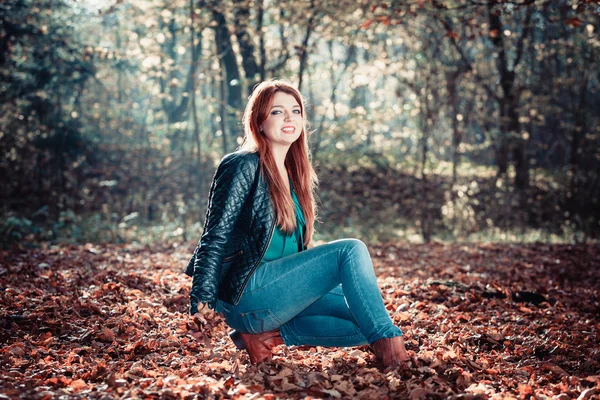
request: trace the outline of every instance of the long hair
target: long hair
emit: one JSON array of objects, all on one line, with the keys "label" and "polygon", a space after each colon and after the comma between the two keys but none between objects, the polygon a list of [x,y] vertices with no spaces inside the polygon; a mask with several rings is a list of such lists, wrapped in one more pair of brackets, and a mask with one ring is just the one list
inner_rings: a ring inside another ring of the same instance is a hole
[{"label": "long hair", "polygon": [[306,220],[306,233],[303,244],[308,245],[313,236],[316,213],[315,191],[318,184],[318,179],[310,160],[305,110],[302,96],[298,90],[285,81],[277,80],[270,80],[256,85],[249,99],[243,116],[244,134],[244,140],[239,149],[257,151],[260,158],[260,168],[261,172],[268,182],[270,196],[276,212],[276,223],[281,230],[289,234],[296,229],[295,207],[291,196],[278,171],[269,140],[259,131],[259,127],[268,117],[275,93],[282,92],[293,96],[300,106],[303,121],[301,135],[290,147],[285,160],[285,166],[291,179]]}]

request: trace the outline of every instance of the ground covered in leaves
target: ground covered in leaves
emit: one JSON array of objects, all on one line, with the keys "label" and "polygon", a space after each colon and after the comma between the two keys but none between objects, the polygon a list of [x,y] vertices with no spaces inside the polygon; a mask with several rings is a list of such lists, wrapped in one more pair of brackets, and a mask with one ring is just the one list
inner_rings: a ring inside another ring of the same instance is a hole
[{"label": "ground covered in leaves", "polygon": [[370,247],[386,305],[394,321],[403,329],[412,361],[407,369],[379,369],[369,348],[277,347],[273,361],[251,367],[247,354],[238,352],[227,336],[228,328],[214,312],[205,308],[199,318],[187,316],[189,281],[181,272],[193,248],[117,246],[50,247],[0,252],[0,398],[47,399],[62,396],[68,398],[387,398],[436,399],[533,398],[580,399],[600,398],[600,246],[433,244],[429,245],[385,244]]}]

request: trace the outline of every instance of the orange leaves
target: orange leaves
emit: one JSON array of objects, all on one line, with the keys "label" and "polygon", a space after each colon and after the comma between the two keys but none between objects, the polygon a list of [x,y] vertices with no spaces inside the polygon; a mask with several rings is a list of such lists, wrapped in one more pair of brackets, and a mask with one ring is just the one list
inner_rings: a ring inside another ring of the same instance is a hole
[{"label": "orange leaves", "polygon": [[[357,393],[357,392],[352,383],[341,375],[333,375],[331,377],[333,388],[337,393],[342,393],[347,396],[354,397]],[[322,391],[325,393],[333,395],[324,391]]]},{"label": "orange leaves", "polygon": [[[378,370],[368,346],[333,348],[306,346],[276,348],[273,361],[250,367],[246,353],[238,352],[227,336],[229,329],[213,311],[207,309],[193,318],[187,315],[188,280],[174,260],[186,259],[173,248],[131,252],[129,247],[115,246],[68,248],[17,254],[0,277],[0,286],[7,288],[0,297],[0,322],[8,344],[0,349],[0,357],[8,367],[3,371],[8,397],[47,398],[76,395],[81,397],[188,398],[196,396],[222,398],[411,398],[447,398],[451,392],[465,398],[530,398],[534,396],[553,398],[557,393],[570,393],[572,397],[592,398],[598,394],[588,390],[600,386],[597,323],[592,314],[599,295],[594,283],[600,278],[597,247],[482,245],[414,245],[389,243],[370,247],[385,305],[395,323],[402,328],[411,362],[410,368],[384,371]],[[50,279],[30,272],[26,259],[53,266]],[[101,256],[103,267],[92,269],[83,267],[97,261]],[[579,283],[565,288],[557,278]],[[127,268],[118,259],[129,253]],[[33,389],[22,396],[20,384]]]},{"label": "orange leaves", "polygon": [[99,336],[98,336],[100,340],[109,342],[113,342],[115,340],[115,336],[113,332],[109,329],[106,327],[104,327],[101,332]]},{"label": "orange leaves", "polygon": [[554,375],[560,378],[569,376],[569,375],[564,369],[557,365],[556,364],[547,362],[547,363],[542,364],[542,369],[548,371],[552,372]]},{"label": "orange leaves", "polygon": [[527,399],[535,394],[533,389],[529,384],[525,384],[520,383],[518,386],[519,394],[521,399]]},{"label": "orange leaves", "polygon": [[376,22],[382,23],[386,27],[390,25],[391,21],[389,17],[385,16],[377,16],[376,18],[367,20],[362,24],[360,25],[360,29],[364,29],[365,30],[369,29],[372,24]]},{"label": "orange leaves", "polygon": [[76,391],[79,391],[88,388],[88,386],[86,382],[81,379],[79,379],[72,381],[68,386]]},{"label": "orange leaves", "polygon": [[360,24],[360,29],[364,29],[365,30],[369,29],[369,28],[375,20],[371,19],[370,19],[366,21],[361,25]]},{"label": "orange leaves", "polygon": [[379,3],[371,5],[370,10],[371,18],[367,19],[360,25],[359,29],[368,30],[374,23],[381,24],[387,27],[391,25],[391,24],[396,25],[403,23],[399,15],[403,10],[399,8],[389,7],[391,6],[385,3]]},{"label": "orange leaves", "polygon": [[25,355],[25,351],[21,346],[17,345],[13,345],[8,348],[8,353],[14,356],[21,357]]},{"label": "orange leaves", "polygon": [[573,18],[568,18],[563,21],[565,25],[570,26],[575,28],[579,27],[583,25],[584,21],[577,17],[571,17]]},{"label": "orange leaves", "polygon": [[459,37],[457,33],[451,30],[450,30],[446,32],[445,36],[453,39],[457,40]]},{"label": "orange leaves", "polygon": [[53,377],[46,380],[47,383],[53,385],[60,387],[64,387],[69,385],[72,381],[72,380],[64,376],[59,376],[57,377]]}]

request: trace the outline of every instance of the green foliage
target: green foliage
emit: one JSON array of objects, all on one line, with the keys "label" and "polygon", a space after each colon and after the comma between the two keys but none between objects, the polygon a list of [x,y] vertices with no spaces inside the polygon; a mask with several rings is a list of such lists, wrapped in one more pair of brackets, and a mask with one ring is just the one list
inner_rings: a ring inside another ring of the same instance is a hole
[{"label": "green foliage", "polygon": [[29,234],[33,233],[34,229],[32,222],[27,218],[12,216],[8,216],[10,217],[5,218],[3,223],[0,227],[0,233],[1,243],[8,244],[13,242],[17,242],[22,240]]},{"label": "green foliage", "polygon": [[6,0],[0,6],[0,24],[3,28],[0,37],[0,84],[0,152],[8,155],[0,164],[0,175],[7,177],[0,184],[1,196],[9,200],[27,198],[27,203],[20,206],[28,211],[37,209],[48,203],[48,198],[55,199],[49,211],[57,219],[62,208],[79,201],[74,182],[75,172],[89,148],[89,142],[84,135],[84,129],[79,118],[82,112],[81,96],[86,84],[96,74],[96,66],[88,47],[79,42],[72,14],[74,10],[70,2],[60,1]]},{"label": "green foliage", "polygon": [[[572,7],[568,1],[510,3],[494,1],[464,5],[456,1],[395,3],[384,6],[346,0],[274,3],[234,1],[191,3],[186,0],[119,1],[92,8],[91,3],[66,0],[4,0],[0,5],[0,155],[0,196],[7,240],[129,241],[184,240],[197,236],[214,167],[223,154],[239,144],[244,101],[256,80],[280,77],[302,86],[312,133],[310,140],[321,179],[323,223],[317,236],[357,235],[371,240],[468,239],[484,232],[500,241],[504,232],[547,232],[547,239],[584,240],[598,235],[600,135],[597,111],[600,107],[597,42],[598,16],[591,2]],[[47,207],[44,218],[32,214],[42,207]],[[522,188],[517,182],[524,174],[530,179]]]}]

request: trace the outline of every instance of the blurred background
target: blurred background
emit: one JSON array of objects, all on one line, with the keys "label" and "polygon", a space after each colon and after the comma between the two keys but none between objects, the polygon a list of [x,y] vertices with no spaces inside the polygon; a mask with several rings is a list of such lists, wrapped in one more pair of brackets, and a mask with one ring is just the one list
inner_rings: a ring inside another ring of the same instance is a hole
[{"label": "blurred background", "polygon": [[600,230],[600,134],[599,51],[600,3],[593,0],[411,0],[407,1],[245,0],[2,0],[0,7],[0,239],[3,246],[35,245],[41,241],[76,243],[98,242],[179,243],[200,239],[210,182],[219,160],[242,142],[242,111],[255,83],[277,77],[294,83],[305,96],[313,161],[320,179],[318,241],[350,236],[373,242],[487,241],[569,243],[597,241]]}]

